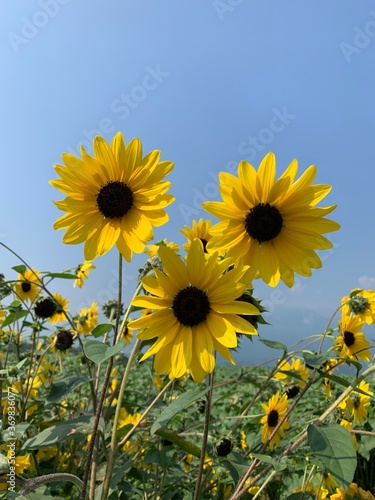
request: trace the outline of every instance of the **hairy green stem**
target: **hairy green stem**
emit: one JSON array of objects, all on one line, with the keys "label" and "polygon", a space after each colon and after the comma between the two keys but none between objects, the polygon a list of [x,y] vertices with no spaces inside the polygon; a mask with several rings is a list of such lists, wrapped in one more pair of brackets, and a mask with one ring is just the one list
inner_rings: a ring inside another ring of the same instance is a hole
[{"label": "hairy green stem", "polygon": [[72,474],[66,473],[53,473],[51,474],[45,475],[34,478],[27,479],[23,485],[22,489],[19,492],[20,495],[24,495],[31,492],[41,485],[46,484],[57,481],[66,481],[74,483],[81,491],[83,485],[82,481],[76,476]]},{"label": "hairy green stem", "polygon": [[212,401],[213,391],[214,375],[214,371],[207,375],[207,386],[210,388],[206,395],[206,400],[205,415],[203,436],[201,449],[200,460],[193,499],[194,500],[199,500],[202,485],[202,481],[204,466],[206,459],[206,453],[208,438],[209,427],[211,412]]},{"label": "hairy green stem", "polygon": [[[133,363],[136,358],[140,348],[141,340],[137,339],[128,360],[122,379],[117,402],[113,424],[109,454],[106,469],[105,478],[103,483],[102,498],[104,500],[107,498],[116,457],[117,449],[116,436],[124,392]],[[132,299],[125,314],[119,330],[120,333],[125,326],[130,312]],[[142,283],[139,283],[134,294],[133,298],[138,295],[142,287]]]},{"label": "hairy green stem", "polygon": [[[86,500],[87,494],[87,490],[93,459],[96,455],[94,451],[97,444],[97,435],[99,424],[106,395],[113,365],[113,356],[109,360],[100,396],[95,413],[95,417],[91,439],[89,443],[86,463],[84,473],[81,497],[81,500]],[[122,286],[122,256],[119,251],[119,271],[117,312],[119,312],[121,308]],[[115,345],[117,336],[119,321],[119,314],[117,314],[114,335],[113,345]],[[91,484],[90,491],[90,496],[95,489]],[[95,477],[92,477],[92,481],[95,482]],[[93,469],[96,470],[96,464]]]}]

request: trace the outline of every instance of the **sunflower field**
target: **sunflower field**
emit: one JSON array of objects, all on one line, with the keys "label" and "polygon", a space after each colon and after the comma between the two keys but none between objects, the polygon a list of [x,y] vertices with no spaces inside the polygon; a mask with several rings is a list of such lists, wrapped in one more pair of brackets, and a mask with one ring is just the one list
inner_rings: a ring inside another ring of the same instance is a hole
[{"label": "sunflower field", "polygon": [[[167,177],[174,167],[157,150],[144,154],[139,138],[126,143],[120,131],[110,143],[96,135],[91,156],[82,146],[80,157],[65,153],[50,184],[65,196],[54,204],[63,213],[53,227],[63,231],[63,244],[83,244],[84,262],[68,270],[38,271],[23,257],[0,241],[2,250],[13,254],[14,268],[0,277],[0,374],[2,379],[0,445],[0,498],[105,500],[126,499],[286,499],[375,499],[375,463],[374,344],[363,331],[375,323],[375,291],[360,289],[347,290],[322,333],[301,339],[292,347],[260,337],[257,326],[267,323],[267,311],[255,293],[257,279],[274,289],[280,282],[292,288],[296,275],[308,277],[323,264],[317,252],[331,249],[333,243],[324,235],[339,230],[339,224],[328,217],[336,206],[318,206],[332,186],[314,183],[317,168],[311,165],[298,177],[298,162],[294,159],[277,179],[275,155],[268,153],[256,168],[244,160],[238,164],[237,175],[222,171],[219,175],[220,201],[204,201],[203,208],[220,222],[201,219],[179,230],[186,239],[183,248],[167,240],[153,243],[154,229],[168,223],[167,208],[174,200]],[[118,248],[118,296],[107,302],[100,311],[96,302],[76,312],[70,311],[68,298],[50,292],[51,284],[68,280],[82,291],[95,266],[94,261]],[[236,366],[232,352],[254,344],[255,336],[269,349],[273,362],[257,366]],[[135,254],[145,254],[130,304],[123,304],[123,269]],[[123,353],[126,346],[131,348],[130,356]]]}]

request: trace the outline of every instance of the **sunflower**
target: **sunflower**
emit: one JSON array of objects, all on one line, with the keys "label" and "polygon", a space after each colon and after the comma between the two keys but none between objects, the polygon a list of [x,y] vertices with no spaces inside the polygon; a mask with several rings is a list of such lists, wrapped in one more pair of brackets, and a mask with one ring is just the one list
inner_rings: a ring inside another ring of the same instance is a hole
[{"label": "sunflower", "polygon": [[227,268],[233,263],[228,258],[218,262],[216,252],[206,260],[202,242],[196,238],[191,244],[185,262],[166,246],[160,246],[159,255],[163,265],[163,273],[155,268],[155,277],[151,276],[143,277],[143,288],[153,296],[138,296],[131,302],[134,306],[154,309],[158,311],[130,322],[128,326],[132,329],[141,330],[136,337],[143,340],[157,339],[143,356],[141,361],[155,354],[155,368],[157,375],[168,373],[170,378],[180,378],[189,371],[195,381],[201,381],[207,373],[211,373],[215,366],[215,350],[226,359],[235,364],[229,349],[237,347],[237,339],[236,332],[253,335],[258,333],[252,324],[237,315],[244,314],[259,314],[259,310],[254,305],[236,300],[246,288],[248,267]]},{"label": "sunflower", "polygon": [[41,292],[41,284],[38,278],[39,274],[40,275],[39,271],[33,269],[29,269],[22,273],[18,274],[18,280],[14,286],[15,292],[21,300],[33,302],[38,296]]},{"label": "sunflower", "polygon": [[79,313],[77,318],[75,318],[77,326],[78,333],[82,333],[85,335],[89,335],[98,323],[99,312],[98,307],[96,302],[93,302],[89,308],[82,308]]},{"label": "sunflower", "polygon": [[0,302],[0,326],[1,324],[7,315],[7,311],[3,309],[2,308],[2,302]]},{"label": "sunflower", "polygon": [[365,361],[370,361],[370,352],[368,349],[370,342],[366,340],[366,335],[360,330],[363,328],[364,324],[363,320],[358,316],[352,316],[342,315],[341,323],[339,321],[339,328],[340,334],[334,342],[333,345],[336,349],[340,350],[340,357],[345,359],[348,358],[355,359],[359,358]]},{"label": "sunflower", "polygon": [[311,276],[311,269],[321,267],[322,263],[315,250],[329,249],[333,244],[321,234],[339,229],[339,224],[323,217],[334,210],[335,205],[319,208],[314,206],[330,192],[331,186],[322,184],[312,185],[316,174],[316,166],[311,166],[294,182],[298,167],[295,159],[277,181],[276,179],[276,161],[273,153],[268,153],[262,161],[257,172],[254,167],[245,161],[240,162],[238,168],[238,177],[225,172],[219,173],[220,191],[223,202],[203,202],[202,207],[222,221],[209,229],[212,236],[207,246],[208,251],[213,250],[227,249],[228,256],[233,256],[235,260],[242,259],[244,265],[250,265],[253,272],[253,278],[259,275],[267,284],[273,287],[281,280],[290,288],[294,283],[294,272],[304,276]]},{"label": "sunflower", "polygon": [[[345,419],[343,419],[340,421],[340,425],[341,425],[349,431],[351,431],[353,427],[353,423]],[[357,451],[358,450],[358,446],[357,439],[355,433],[351,433],[352,438],[353,442],[354,449]]]},{"label": "sunflower", "polygon": [[[276,427],[287,411],[288,399],[286,394],[283,394],[280,399],[280,393],[278,390],[269,400],[268,405],[262,403],[261,405],[266,415],[262,417],[261,422],[263,424],[262,433],[262,442],[265,443],[271,435]],[[269,444],[271,450],[273,450],[275,443],[278,447],[280,444],[280,438],[284,436],[284,430],[288,430],[290,426],[286,418],[275,435],[271,440]]]},{"label": "sunflower", "polygon": [[360,423],[365,421],[367,417],[367,407],[370,406],[370,398],[373,394],[373,392],[369,390],[369,384],[362,380],[358,387],[361,391],[365,392],[367,395],[358,392],[354,392],[338,405],[341,410],[351,412],[354,422],[355,423],[359,422]]},{"label": "sunflower", "polygon": [[347,491],[347,496],[348,494],[350,498],[362,500],[375,500],[375,498],[370,491],[366,491],[360,487],[355,483],[351,483]]},{"label": "sunflower", "polygon": [[75,339],[77,335],[73,330],[59,330],[54,337],[51,345],[52,351],[57,350],[62,353],[66,354],[72,346]]},{"label": "sunflower", "polygon": [[84,253],[86,260],[92,260],[108,251],[116,244],[118,249],[127,261],[131,260],[133,252],[142,253],[147,242],[153,238],[153,226],[160,226],[168,221],[168,216],[164,210],[174,199],[171,195],[165,194],[171,183],[162,180],[173,169],[173,163],[169,161],[160,162],[160,151],[152,151],[143,157],[141,141],[136,137],[126,147],[122,134],[118,132],[110,145],[100,136],[95,137],[93,143],[94,156],[90,156],[81,146],[81,159],[66,153],[61,156],[65,165],[55,165],[55,170],[62,179],[49,181],[53,186],[68,196],[64,200],[55,202],[56,206],[66,213],[55,222],[54,229],[66,229],[62,242],[69,244],[77,244],[85,242]]},{"label": "sunflower", "polygon": [[175,252],[178,253],[181,247],[173,242],[168,242],[166,238],[165,239],[161,241],[154,245],[148,245],[147,248],[144,253],[150,256],[150,257],[154,257],[158,256],[158,252],[160,245],[164,245],[170,248]]},{"label": "sunflower", "polygon": [[54,324],[62,322],[67,320],[66,313],[68,313],[70,309],[68,307],[68,299],[64,298],[61,294],[55,293],[53,294],[53,298],[55,301],[56,305],[56,309],[52,316],[48,319],[50,323]]},{"label": "sunflower", "polygon": [[80,288],[84,287],[83,286],[83,280],[88,278],[89,273],[90,269],[96,269],[96,268],[95,264],[94,266],[91,261],[85,261],[85,262],[79,265],[75,271],[77,278],[73,283],[73,287],[79,286],[78,287]]},{"label": "sunflower", "polygon": [[184,246],[186,253],[189,249],[191,242],[198,238],[202,242],[205,253],[207,253],[207,244],[211,237],[209,233],[212,224],[212,220],[203,220],[201,217],[198,222],[195,220],[192,221],[192,226],[185,225],[184,228],[179,230],[187,239],[188,241]]},{"label": "sunflower", "polygon": [[280,381],[284,384],[296,384],[300,387],[304,387],[306,385],[306,381],[309,377],[309,372],[304,363],[300,358],[292,358],[290,364],[287,360],[283,360],[279,365],[278,368],[279,371],[274,375],[274,378]]},{"label": "sunflower", "polygon": [[131,341],[133,336],[133,332],[128,327],[128,325],[125,325],[121,331],[120,336],[121,340],[123,340],[125,341],[125,345],[129,345]]},{"label": "sunflower", "polygon": [[368,324],[375,323],[375,292],[372,290],[362,290],[357,288],[352,290],[349,296],[343,297],[341,303],[343,304],[342,309],[342,315],[356,315]]}]

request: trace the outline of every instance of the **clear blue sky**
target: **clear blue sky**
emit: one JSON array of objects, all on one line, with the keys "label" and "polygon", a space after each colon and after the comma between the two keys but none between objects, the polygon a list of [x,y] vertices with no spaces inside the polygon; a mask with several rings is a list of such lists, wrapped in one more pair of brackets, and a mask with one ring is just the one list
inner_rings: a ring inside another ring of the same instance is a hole
[{"label": "clear blue sky", "polygon": [[[301,172],[312,163],[318,166],[317,182],[332,184],[333,190],[323,204],[339,204],[333,216],[343,227],[331,236],[335,249],[323,255],[324,266],[308,279],[298,278],[292,291],[281,284],[275,291],[255,282],[255,295],[263,298],[271,313],[266,317],[273,326],[262,329],[264,337],[289,343],[321,330],[340,299],[355,287],[375,287],[374,250],[375,245],[374,216],[375,103],[374,99],[375,7],[371,0],[356,3],[339,0],[309,2],[269,0],[265,1],[235,0],[134,0],[44,0],[21,2],[2,0],[0,9],[1,111],[1,185],[0,238],[37,269],[56,271],[75,266],[83,260],[83,247],[62,245],[62,232],[52,230],[52,224],[61,214],[51,201],[63,198],[47,181],[56,177],[53,168],[64,151],[78,152],[78,145],[98,132],[108,140],[120,129],[127,140],[139,136],[146,150],[161,149],[163,159],[171,159],[176,165],[170,178],[176,202],[169,207],[170,223],[156,231],[156,239],[167,238],[182,244],[184,238],[177,230],[194,218],[209,216],[200,207],[201,200],[217,199],[217,173],[246,158],[256,166],[267,151],[276,153],[279,175],[294,157],[298,159]],[[82,290],[72,290],[70,281],[51,287],[71,299],[71,311],[96,299],[100,305],[115,294],[117,254],[115,249],[97,261],[92,278]],[[125,298],[131,297],[135,276],[145,257],[139,255],[125,269],[126,281]],[[16,276],[10,268],[19,262],[0,248],[1,271],[10,279]],[[252,344],[253,356],[258,344]]]}]

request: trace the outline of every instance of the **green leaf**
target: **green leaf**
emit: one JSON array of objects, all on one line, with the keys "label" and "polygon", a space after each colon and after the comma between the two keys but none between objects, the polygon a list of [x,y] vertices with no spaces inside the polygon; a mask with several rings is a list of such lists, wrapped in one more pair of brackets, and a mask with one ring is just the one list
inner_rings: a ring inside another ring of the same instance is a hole
[{"label": "green leaf", "polygon": [[244,475],[247,471],[249,467],[249,463],[244,460],[240,454],[232,452],[227,457],[220,461],[221,465],[223,465],[229,472],[235,483],[238,483],[239,481]]},{"label": "green leaf", "polygon": [[26,316],[29,312],[26,310],[19,310],[19,311],[12,313],[8,314],[1,326],[3,328]]},{"label": "green leaf", "polygon": [[31,450],[38,450],[39,448],[51,446],[57,443],[72,439],[79,433],[87,435],[92,429],[92,423],[93,417],[88,415],[89,416],[84,416],[52,426],[42,431],[35,436],[27,440],[22,447],[22,449]]},{"label": "green leaf", "polygon": [[182,394],[163,410],[152,426],[150,432],[151,436],[155,434],[157,430],[166,425],[174,416],[193,402],[201,398],[208,392],[209,388],[205,388],[204,390],[190,390]]},{"label": "green leaf", "polygon": [[2,475],[8,473],[10,469],[9,462],[7,458],[2,454],[0,454],[0,475]]},{"label": "green leaf", "polygon": [[267,346],[274,349],[278,349],[283,350],[286,354],[287,350],[287,347],[283,344],[278,342],[265,339],[261,339],[259,338],[258,340]]},{"label": "green leaf", "polygon": [[16,271],[18,273],[22,275],[24,275],[27,269],[28,268],[24,265],[17,265],[11,268]]},{"label": "green leaf", "polygon": [[267,455],[255,453],[252,453],[252,456],[262,462],[272,465],[275,471],[278,472],[285,470],[287,468],[287,464],[278,462]]},{"label": "green leaf", "polygon": [[332,356],[329,352],[325,352],[320,354],[316,354],[309,351],[305,351],[302,353],[306,364],[307,365],[317,368],[321,367],[326,361],[332,357]]},{"label": "green leaf", "polygon": [[69,279],[77,279],[77,275],[76,274],[61,272],[63,273],[56,273],[48,272],[44,274],[44,277],[54,278]]},{"label": "green leaf", "polygon": [[96,338],[100,337],[104,335],[110,331],[113,327],[113,325],[109,323],[104,323],[106,324],[100,324],[95,327],[92,331],[91,334]]},{"label": "green leaf", "polygon": [[310,448],[321,467],[332,474],[340,486],[346,490],[353,479],[357,464],[356,452],[354,448],[353,440],[349,431],[340,425],[335,424],[325,427],[317,427],[313,425],[309,425],[307,431]]},{"label": "green leaf", "polygon": [[93,340],[88,340],[83,346],[85,354],[89,359],[95,363],[100,364],[102,363],[119,352],[123,349],[125,345],[125,341],[121,340],[114,346],[109,346],[105,343],[99,341]]},{"label": "green leaf", "polygon": [[86,383],[89,383],[90,379],[85,376],[76,374],[68,374],[63,376],[63,379],[57,380],[51,384],[49,393],[46,399],[47,403],[55,403],[63,398],[66,394],[70,393],[75,389],[80,386]]}]

